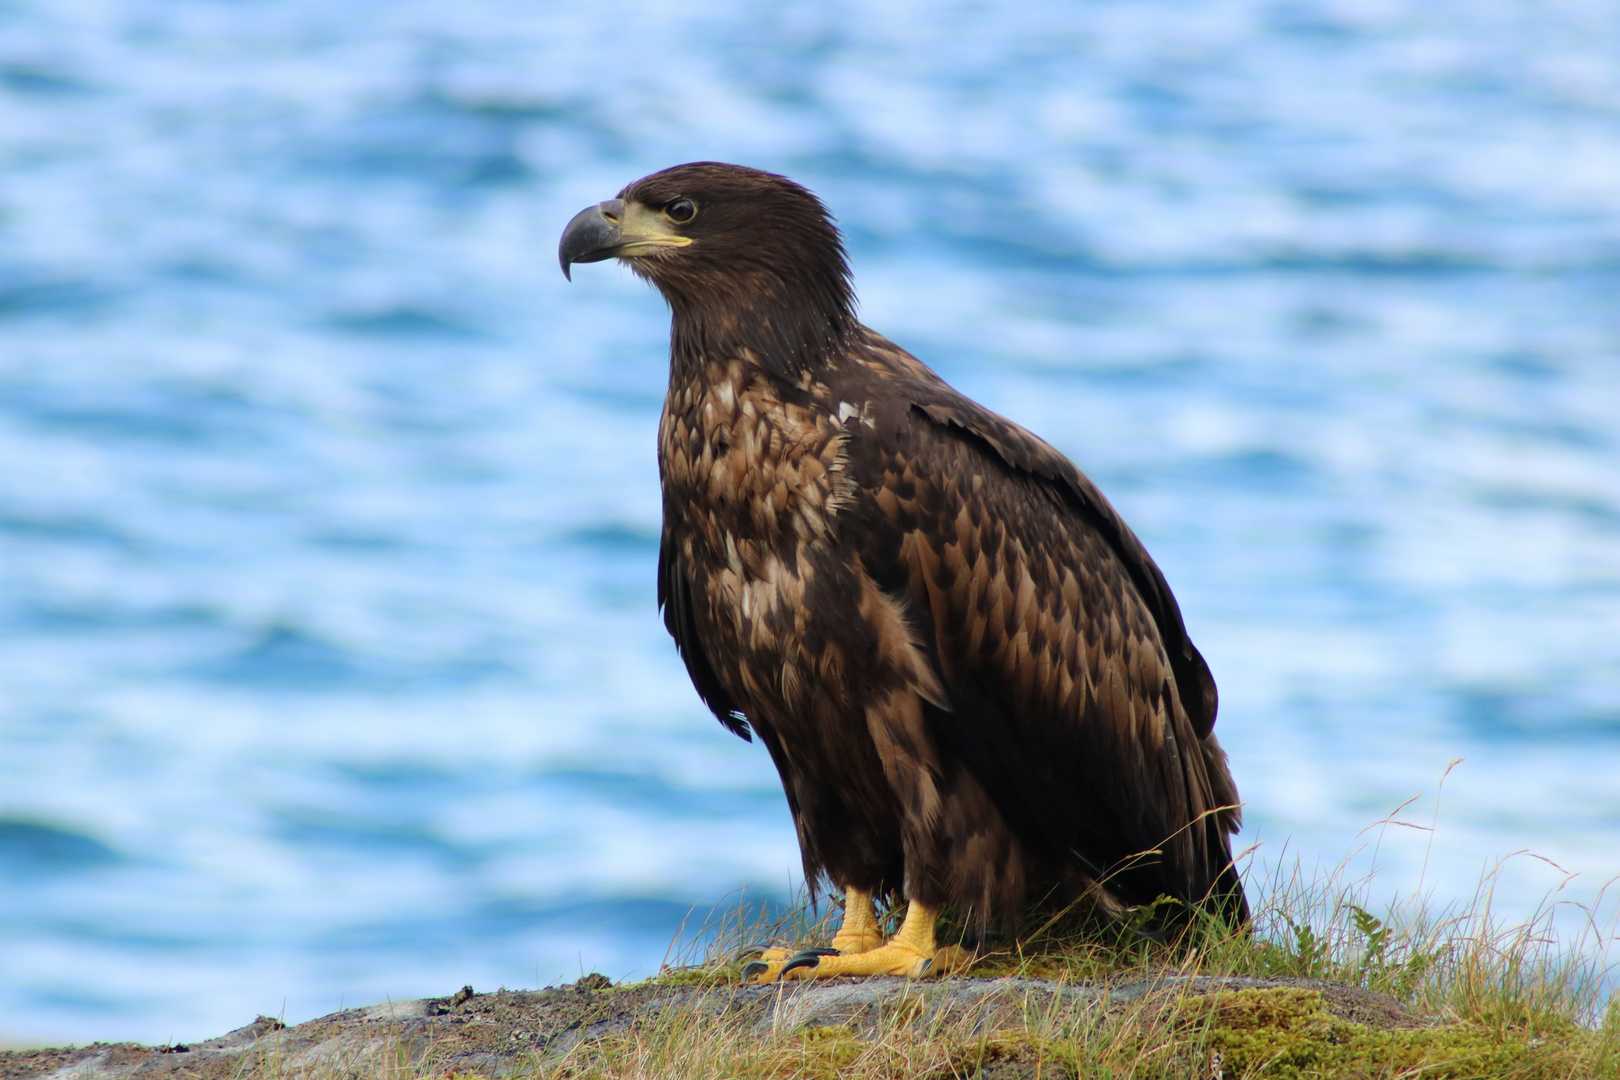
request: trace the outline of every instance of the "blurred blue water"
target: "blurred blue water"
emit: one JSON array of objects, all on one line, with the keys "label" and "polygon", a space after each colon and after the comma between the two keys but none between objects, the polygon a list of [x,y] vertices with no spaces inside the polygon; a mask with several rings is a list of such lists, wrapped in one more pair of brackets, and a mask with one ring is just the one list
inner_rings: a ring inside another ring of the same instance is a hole
[{"label": "blurred blue water", "polygon": [[[790,173],[824,195],[847,230],[866,321],[1071,454],[1109,493],[1163,565],[1222,688],[1222,722],[1261,857],[1338,861],[1361,828],[1421,791],[1410,820],[1429,823],[1436,780],[1454,757],[1435,836],[1394,828],[1379,851],[1389,886],[1466,897],[1491,859],[1528,847],[1581,874],[1564,894],[1589,899],[1620,867],[1620,8],[1597,2],[1317,2],[741,3],[710,17],[683,5],[291,0],[4,0],[0,24],[0,1037],[197,1039],[271,1012],[299,1020],[356,1002],[655,969],[682,919],[745,886],[768,898],[793,889],[797,850],[769,761],[719,729],[698,702],[653,610],[658,498],[651,442],[666,372],[663,306],[623,270],[591,266],[565,286],[551,253],[566,218],[639,175],[678,161],[718,157]],[[1500,906],[1526,912],[1560,875],[1519,859],[1502,878]]]}]

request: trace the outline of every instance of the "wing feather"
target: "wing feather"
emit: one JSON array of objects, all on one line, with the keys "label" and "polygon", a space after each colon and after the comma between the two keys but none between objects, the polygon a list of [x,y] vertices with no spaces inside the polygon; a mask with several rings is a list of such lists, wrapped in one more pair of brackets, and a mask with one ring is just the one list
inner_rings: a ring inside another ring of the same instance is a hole
[{"label": "wing feather", "polygon": [[1146,550],[1088,478],[1048,445],[933,379],[912,377],[905,412],[879,428],[879,496],[871,502],[888,520],[874,531],[892,538],[863,555],[876,579],[903,586],[928,623],[920,635],[942,675],[946,706],[924,705],[932,730],[970,766],[1014,827],[1051,858],[1077,864],[1137,903],[1165,894],[1195,901],[1212,892],[1234,894],[1227,835],[1238,815],[1214,800],[1232,787],[1212,731],[1217,704],[1213,678],[1187,635],[1174,597]]},{"label": "wing feather", "polygon": [[954,428],[980,443],[1009,467],[1051,482],[1079,514],[1107,540],[1154,615],[1176,674],[1183,704],[1197,734],[1206,736],[1213,728],[1218,707],[1217,691],[1206,662],[1188,637],[1178,605],[1161,572],[1138,539],[1088,477],[1052,447],[1021,428],[940,384],[953,400],[921,400],[912,406],[937,425]]},{"label": "wing feather", "polygon": [[666,525],[660,544],[657,580],[657,602],[663,612],[666,628],[674,639],[695,688],[704,702],[725,727],[746,741],[753,741],[749,721],[721,684],[705,651],[695,622],[690,581],[681,564],[681,559]]}]

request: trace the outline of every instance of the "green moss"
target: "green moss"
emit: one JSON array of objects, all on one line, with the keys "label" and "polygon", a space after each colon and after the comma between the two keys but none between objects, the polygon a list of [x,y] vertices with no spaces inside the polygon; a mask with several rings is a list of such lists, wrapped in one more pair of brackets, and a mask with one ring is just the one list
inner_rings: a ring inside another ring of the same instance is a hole
[{"label": "green moss", "polygon": [[1201,1046],[1196,1056],[1206,1060],[1219,1053],[1225,1075],[1301,1080],[1332,1077],[1384,1077],[1463,1078],[1558,1077],[1575,1075],[1581,1044],[1597,1034],[1570,1028],[1561,1041],[1534,1037],[1527,1031],[1458,1023],[1416,1030],[1375,1030],[1334,1017],[1319,992],[1296,989],[1230,991],[1188,1000],[1180,1006],[1179,1028],[1187,1043]]},{"label": "green moss", "polygon": [[740,965],[723,967],[667,969],[645,982],[652,985],[678,987],[686,986],[715,987],[734,985],[740,983]]},{"label": "green moss", "polygon": [[1075,1047],[1071,1041],[1048,1039],[1026,1032],[991,1036],[953,1046],[946,1051],[944,1062],[927,1075],[927,1080],[961,1080],[980,1077],[986,1073],[1034,1078],[1075,1076],[1080,1072]]}]

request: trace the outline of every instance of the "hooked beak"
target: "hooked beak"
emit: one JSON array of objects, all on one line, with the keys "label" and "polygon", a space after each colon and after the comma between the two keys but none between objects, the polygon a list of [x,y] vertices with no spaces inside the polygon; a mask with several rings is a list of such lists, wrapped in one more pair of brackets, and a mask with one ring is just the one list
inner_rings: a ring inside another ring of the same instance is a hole
[{"label": "hooked beak", "polygon": [[621,200],[614,199],[599,203],[580,212],[566,226],[559,244],[559,261],[566,278],[571,279],[571,264],[602,261],[615,256],[629,258],[647,254],[663,248],[687,246],[692,243],[692,239],[673,232],[669,222],[661,215],[635,203],[628,206]]},{"label": "hooked beak", "polygon": [[601,261],[614,256],[622,245],[622,230],[623,204],[621,200],[613,199],[591,206],[575,215],[566,227],[559,244],[559,260],[566,279],[571,280],[571,264]]}]

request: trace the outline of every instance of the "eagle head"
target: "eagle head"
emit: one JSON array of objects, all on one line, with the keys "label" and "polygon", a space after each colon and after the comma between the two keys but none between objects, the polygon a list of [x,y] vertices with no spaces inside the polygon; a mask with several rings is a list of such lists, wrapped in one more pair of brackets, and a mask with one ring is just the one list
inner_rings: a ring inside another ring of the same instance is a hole
[{"label": "eagle head", "polygon": [[823,203],[806,188],[780,175],[725,163],[699,162],[670,167],[629,184],[615,198],[584,209],[568,223],[559,245],[559,260],[566,277],[572,265],[618,258],[658,288],[673,309],[675,343],[708,352],[717,347],[744,347],[786,369],[799,369],[843,343],[855,326],[853,293],[840,235]]}]

